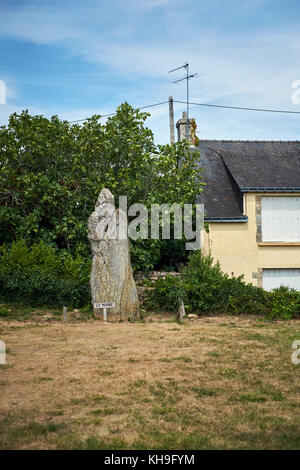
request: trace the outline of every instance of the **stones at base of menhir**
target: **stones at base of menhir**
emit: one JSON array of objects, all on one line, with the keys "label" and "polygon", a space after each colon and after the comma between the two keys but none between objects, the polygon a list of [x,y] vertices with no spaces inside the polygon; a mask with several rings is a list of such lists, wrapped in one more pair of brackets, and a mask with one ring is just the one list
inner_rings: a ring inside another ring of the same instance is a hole
[{"label": "stones at base of menhir", "polygon": [[[88,222],[89,233],[88,236],[90,242],[92,255],[92,263],[90,279],[90,288],[93,305],[102,302],[115,302],[115,307],[107,309],[107,321],[122,321],[133,320],[139,318],[139,303],[137,291],[133,276],[130,260],[129,243],[127,236],[127,216],[124,211],[115,208],[114,198],[112,194],[108,189],[104,188],[100,193],[95,207],[95,211],[90,215]],[[99,318],[103,318],[103,308],[94,308],[94,312]]]}]

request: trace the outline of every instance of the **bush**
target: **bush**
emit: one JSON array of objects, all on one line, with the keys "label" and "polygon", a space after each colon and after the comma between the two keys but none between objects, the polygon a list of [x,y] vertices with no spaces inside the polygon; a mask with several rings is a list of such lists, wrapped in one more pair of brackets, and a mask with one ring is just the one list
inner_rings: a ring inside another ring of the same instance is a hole
[{"label": "bush", "polygon": [[183,284],[186,300],[188,310],[203,312],[211,311],[212,312],[226,311],[227,313],[238,314],[244,313],[259,314],[265,311],[267,299],[267,294],[263,289],[256,287],[251,284],[246,284],[243,280],[243,276],[236,277],[232,275],[231,277],[223,273],[218,262],[214,264],[211,256],[204,257],[200,251],[191,255],[188,264],[183,272]]},{"label": "bush", "polygon": [[288,320],[300,314],[300,292],[289,288],[284,286],[280,286],[279,288],[275,289],[270,293],[271,303],[271,308],[270,312],[268,316],[271,319],[276,319],[280,318]]},{"label": "bush", "polygon": [[161,278],[158,279],[155,284],[155,288],[152,295],[151,294],[151,299],[154,305],[163,308],[167,311],[172,311],[177,310],[181,299],[184,299],[184,293],[182,287],[182,282],[180,278],[169,275],[167,275],[165,279]]},{"label": "bush", "polygon": [[231,314],[250,314],[265,315],[270,307],[269,294],[261,288],[254,286],[251,284],[247,284],[242,281],[237,281],[238,278],[232,278],[227,280],[232,282],[235,286],[234,290],[229,291],[225,301],[224,307],[227,312]]},{"label": "bush", "polygon": [[160,279],[156,284],[152,297],[157,306],[170,310],[178,310],[180,299],[184,300],[186,310],[200,313],[211,312],[226,312],[230,314],[254,314],[263,315],[271,319],[289,319],[300,314],[300,292],[284,287],[268,292],[260,288],[244,282],[242,276],[236,277],[232,275],[231,277],[221,271],[219,263],[213,263],[211,256],[205,257],[199,252],[191,254],[187,265],[182,272],[181,278],[167,277],[166,280]]},{"label": "bush", "polygon": [[29,247],[25,241],[21,240],[13,243],[10,247],[3,245],[0,248],[0,299],[6,301],[20,301],[27,302],[32,305],[44,305],[61,307],[64,305],[75,307],[86,305],[89,301],[89,280],[90,262],[84,259],[78,255],[73,257],[68,253],[64,251],[59,252],[56,248],[46,244],[41,241]]},{"label": "bush", "polygon": [[3,317],[9,317],[11,315],[11,311],[5,306],[0,306],[0,318]]}]

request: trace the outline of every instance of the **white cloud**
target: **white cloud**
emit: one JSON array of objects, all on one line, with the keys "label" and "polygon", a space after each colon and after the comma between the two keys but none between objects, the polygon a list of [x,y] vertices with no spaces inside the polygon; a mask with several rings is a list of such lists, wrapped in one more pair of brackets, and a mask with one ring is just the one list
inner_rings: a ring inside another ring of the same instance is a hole
[{"label": "white cloud", "polygon": [[[300,78],[298,63],[300,48],[300,33],[291,27],[259,28],[254,32],[240,30],[228,33],[211,24],[207,26],[204,19],[198,26],[195,22],[195,16],[203,18],[213,8],[207,1],[157,0],[111,0],[111,2],[64,2],[64,8],[58,7],[61,2],[25,4],[17,9],[10,9],[3,11],[0,19],[1,35],[19,38],[39,44],[59,44],[71,55],[81,57],[120,76],[120,81],[126,78],[137,84],[135,89],[126,90],[123,97],[118,89],[105,111],[112,111],[119,103],[116,99],[126,100],[133,105],[144,105],[167,99],[170,94],[181,100],[185,99],[185,84],[171,85],[171,81],[181,74],[167,75],[169,70],[188,61],[191,65],[191,71],[204,74],[191,82],[191,100],[196,101],[240,106],[284,108],[298,110],[291,103],[291,82]],[[280,136],[280,120],[275,116],[196,108],[191,111],[200,116],[202,136],[240,135],[269,135],[275,132]],[[168,139],[167,107],[152,110],[151,122],[159,140]],[[227,2],[229,10],[240,16],[265,4],[268,0],[248,0],[236,6],[236,2]],[[83,108],[59,114],[72,119],[81,118],[103,110]],[[147,18],[154,9],[158,10],[162,21],[158,24]],[[224,2],[220,0],[213,2],[216,9],[224,8]],[[293,133],[294,128],[289,117],[284,119]],[[287,127],[283,124],[281,133],[288,133]]]}]

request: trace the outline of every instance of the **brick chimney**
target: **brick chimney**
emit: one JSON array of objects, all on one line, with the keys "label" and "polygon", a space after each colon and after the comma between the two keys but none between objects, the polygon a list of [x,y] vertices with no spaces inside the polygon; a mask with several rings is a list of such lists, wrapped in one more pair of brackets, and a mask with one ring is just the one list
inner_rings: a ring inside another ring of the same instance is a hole
[{"label": "brick chimney", "polygon": [[185,112],[183,112],[183,114],[182,118],[177,121],[176,125],[178,138],[177,139],[179,142],[185,139],[186,139],[187,121],[187,113]]},{"label": "brick chimney", "polygon": [[[187,138],[187,113],[183,111],[183,115],[182,118],[177,121],[176,125],[178,137],[178,142],[179,142]],[[197,126],[194,118],[190,118],[189,121],[189,141],[191,146],[197,146],[198,142],[195,131]]]}]

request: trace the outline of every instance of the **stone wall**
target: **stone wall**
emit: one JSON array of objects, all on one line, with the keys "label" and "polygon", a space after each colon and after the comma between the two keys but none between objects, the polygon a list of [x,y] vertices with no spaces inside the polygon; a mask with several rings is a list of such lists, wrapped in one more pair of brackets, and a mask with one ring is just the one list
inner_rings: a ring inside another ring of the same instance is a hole
[{"label": "stone wall", "polygon": [[176,277],[180,276],[180,274],[176,272],[154,271],[150,271],[146,273],[139,271],[134,274],[134,276],[136,283],[140,303],[141,307],[149,296],[154,287],[143,286],[143,281],[147,280],[154,283],[160,278],[165,279],[167,275],[170,275]]},{"label": "stone wall", "polygon": [[156,282],[159,278],[165,279],[167,275],[170,275],[176,277],[180,276],[180,273],[176,272],[156,271],[150,271],[146,273],[139,271],[137,271],[134,275],[135,280],[137,285],[138,284],[145,280],[148,280],[152,282]]}]

